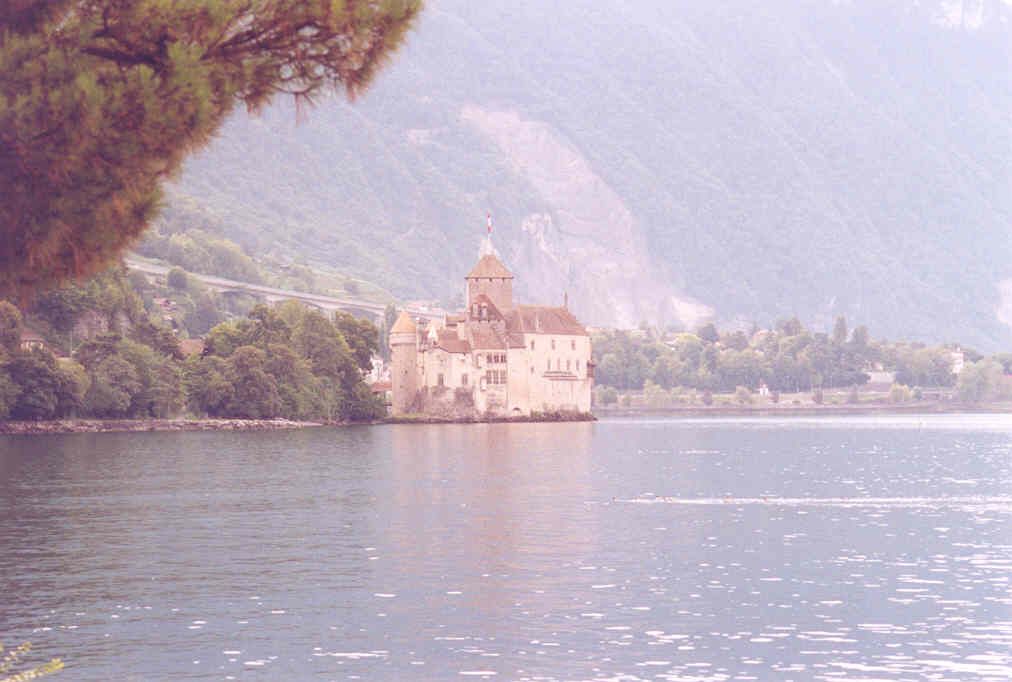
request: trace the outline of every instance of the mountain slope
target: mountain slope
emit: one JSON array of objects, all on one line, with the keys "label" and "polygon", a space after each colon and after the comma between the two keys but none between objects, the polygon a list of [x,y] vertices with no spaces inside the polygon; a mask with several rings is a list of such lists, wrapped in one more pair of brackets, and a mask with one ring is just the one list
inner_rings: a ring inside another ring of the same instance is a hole
[{"label": "mountain slope", "polygon": [[299,115],[290,102],[279,102],[258,117],[236,116],[207,151],[191,160],[170,194],[165,221],[180,225],[200,223],[257,251],[302,258],[378,282],[402,297],[460,298],[461,278],[475,256],[487,209],[495,215],[497,246],[517,274],[520,297],[559,302],[567,290],[576,311],[593,324],[635,325],[641,320],[692,326],[711,313],[722,321],[763,322],[792,313],[825,327],[837,313],[868,324],[880,336],[962,341],[988,349],[1012,344],[1000,283],[1012,276],[1012,100],[1010,7],[1002,2],[854,2],[674,3],[644,0],[549,3],[521,0],[500,8],[459,0],[431,0],[415,35],[369,94],[353,106],[330,99]]}]

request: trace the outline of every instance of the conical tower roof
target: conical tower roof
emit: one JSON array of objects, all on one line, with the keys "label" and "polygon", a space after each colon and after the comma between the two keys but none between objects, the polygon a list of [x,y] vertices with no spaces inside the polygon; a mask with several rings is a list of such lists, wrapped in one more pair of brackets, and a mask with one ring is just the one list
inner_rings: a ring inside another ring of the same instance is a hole
[{"label": "conical tower roof", "polygon": [[477,278],[513,278],[512,274],[500,260],[494,254],[486,254],[481,256],[477,264],[475,265],[467,276],[468,279]]},{"label": "conical tower roof", "polygon": [[417,325],[410,315],[405,311],[402,310],[395,323],[391,329],[391,333],[415,333],[417,330]]}]

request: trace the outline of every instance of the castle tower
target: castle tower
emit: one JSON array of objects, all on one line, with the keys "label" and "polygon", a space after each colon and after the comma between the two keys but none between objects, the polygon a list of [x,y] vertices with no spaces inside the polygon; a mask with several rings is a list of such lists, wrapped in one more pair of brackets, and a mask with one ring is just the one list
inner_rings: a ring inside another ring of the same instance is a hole
[{"label": "castle tower", "polygon": [[394,414],[404,414],[410,411],[418,389],[418,379],[417,358],[418,348],[417,327],[414,321],[407,312],[402,311],[390,331],[389,341],[391,355],[392,410]]},{"label": "castle tower", "polygon": [[469,311],[476,297],[482,294],[486,295],[503,314],[513,308],[513,275],[495,254],[490,239],[486,238],[483,244],[478,262],[466,277],[467,287],[467,304]]}]

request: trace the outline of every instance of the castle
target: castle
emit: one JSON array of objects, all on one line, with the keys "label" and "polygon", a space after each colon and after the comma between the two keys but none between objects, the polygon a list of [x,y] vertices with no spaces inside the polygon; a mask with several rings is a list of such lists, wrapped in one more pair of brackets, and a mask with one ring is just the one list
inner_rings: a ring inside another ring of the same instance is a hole
[{"label": "castle", "polygon": [[593,376],[590,336],[566,306],[554,307],[513,304],[513,276],[496,255],[487,237],[476,265],[466,277],[466,310],[420,326],[404,311],[390,330],[392,403],[393,415],[413,413],[451,417],[499,416],[517,417],[556,411],[590,413]]}]

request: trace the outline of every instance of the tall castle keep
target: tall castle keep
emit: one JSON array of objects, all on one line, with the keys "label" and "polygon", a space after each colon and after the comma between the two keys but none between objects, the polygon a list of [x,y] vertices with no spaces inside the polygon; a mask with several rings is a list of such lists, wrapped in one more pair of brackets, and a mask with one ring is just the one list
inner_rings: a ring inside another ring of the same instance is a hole
[{"label": "tall castle keep", "polygon": [[411,413],[450,416],[528,416],[540,412],[566,411],[587,413],[591,410],[592,368],[590,335],[566,307],[513,305],[513,275],[498,258],[486,238],[478,262],[466,277],[467,309],[421,327],[403,311],[390,331],[392,396],[392,410],[395,415]]}]

